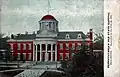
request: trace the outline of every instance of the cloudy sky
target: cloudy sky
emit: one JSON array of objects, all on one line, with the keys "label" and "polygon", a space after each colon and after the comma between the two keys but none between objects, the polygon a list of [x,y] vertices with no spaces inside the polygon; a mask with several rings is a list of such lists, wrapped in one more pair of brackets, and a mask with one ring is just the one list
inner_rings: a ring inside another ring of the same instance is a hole
[{"label": "cloudy sky", "polygon": [[100,31],[103,27],[103,6],[104,8],[103,0],[49,0],[50,1],[50,5],[48,5],[48,0],[1,0],[2,1],[1,8],[1,31],[6,34],[8,35],[12,33],[16,33],[14,34],[21,33],[25,33],[25,31],[29,31],[27,32],[31,33],[34,31],[36,31],[39,29],[39,25],[38,22],[44,15],[48,14],[48,8],[49,6],[51,10],[49,14],[53,15],[59,22],[59,30],[62,31],[69,31],[80,30],[87,33],[88,29],[93,28],[95,32],[100,32]]}]

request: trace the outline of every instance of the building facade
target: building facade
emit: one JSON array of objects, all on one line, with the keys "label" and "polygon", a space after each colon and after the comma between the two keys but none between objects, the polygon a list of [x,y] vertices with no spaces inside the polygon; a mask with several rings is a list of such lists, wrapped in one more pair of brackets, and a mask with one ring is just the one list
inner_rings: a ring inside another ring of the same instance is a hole
[{"label": "building facade", "polygon": [[37,33],[29,34],[27,32],[24,34],[11,35],[11,39],[9,40],[8,41],[9,45],[10,45],[13,57],[16,57],[20,59],[20,60],[35,61],[57,61],[69,59],[76,53],[80,51],[82,43],[84,42],[88,47],[88,50],[90,50],[92,49],[92,45],[93,35],[92,29],[90,29],[88,33],[86,35],[81,31],[72,31],[68,32],[66,31],[62,32],[58,30],[58,21],[51,15],[46,15],[42,17],[42,19],[38,22],[39,24],[39,31],[38,29]]}]

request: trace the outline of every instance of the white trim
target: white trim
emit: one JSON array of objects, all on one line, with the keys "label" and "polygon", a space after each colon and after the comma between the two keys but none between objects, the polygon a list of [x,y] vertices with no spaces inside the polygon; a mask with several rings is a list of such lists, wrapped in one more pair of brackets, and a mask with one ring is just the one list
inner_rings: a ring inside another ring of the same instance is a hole
[{"label": "white trim", "polygon": [[57,39],[51,38],[52,37],[48,38],[44,38],[38,37],[40,38],[36,38],[35,41],[57,41]]},{"label": "white trim", "polygon": [[26,44],[24,42],[23,46],[23,50],[26,50]]},{"label": "white trim", "polygon": [[57,61],[57,44],[55,44],[55,61]]},{"label": "white trim", "polygon": [[89,41],[93,41],[89,39],[91,38],[87,38],[84,40]]},{"label": "white trim", "polygon": [[72,49],[70,50],[75,50],[75,43],[72,43]]},{"label": "white trim", "polygon": [[80,39],[82,38],[82,35],[79,33],[77,38]]},{"label": "white trim", "polygon": [[40,44],[40,61],[42,61],[42,44]]},{"label": "white trim", "polygon": [[45,52],[46,50],[45,55],[45,61],[48,61],[48,58],[47,47],[48,44],[45,44]]},{"label": "white trim", "polygon": [[[84,41],[83,39],[58,39],[58,41]],[[86,41],[86,40],[85,40]]]},{"label": "white trim", "polygon": [[53,44],[51,44],[51,61],[53,61]]},{"label": "white trim", "polygon": [[64,49],[69,50],[69,43],[66,43],[66,48]]},{"label": "white trim", "polygon": [[60,50],[64,49],[63,48],[63,43],[59,43],[60,47]]},{"label": "white trim", "polygon": [[40,20],[39,23],[46,22],[58,22],[55,20]]},{"label": "white trim", "polygon": [[12,52],[13,50],[13,43],[10,43],[11,47]]},{"label": "white trim", "polygon": [[37,60],[37,44],[35,44],[36,49],[35,53],[36,51],[36,62]]},{"label": "white trim", "polygon": [[35,54],[34,56],[35,52],[35,44],[33,42],[33,55],[30,56],[33,56],[33,62],[35,59]]},{"label": "white trim", "polygon": [[11,39],[6,41],[9,42],[15,42],[13,41],[18,42],[24,42],[22,41],[26,42],[29,41],[33,42],[34,40],[35,39],[31,40],[19,40],[15,39],[17,40]]},{"label": "white trim", "polygon": [[21,44],[19,42],[18,45],[17,50],[20,50],[21,48]]},{"label": "white trim", "polygon": [[30,43],[28,43],[29,47],[28,45],[28,50],[31,50],[32,48],[32,44]]}]

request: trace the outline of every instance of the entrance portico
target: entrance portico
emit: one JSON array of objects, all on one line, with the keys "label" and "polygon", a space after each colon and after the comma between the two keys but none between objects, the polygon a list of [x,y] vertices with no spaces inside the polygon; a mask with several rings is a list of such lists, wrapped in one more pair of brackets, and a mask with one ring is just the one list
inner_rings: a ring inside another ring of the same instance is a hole
[{"label": "entrance portico", "polygon": [[53,42],[49,43],[51,42],[44,44],[46,43],[38,42],[35,44],[35,49],[33,57],[34,57],[34,61],[57,61],[57,47],[56,43],[51,43]]}]

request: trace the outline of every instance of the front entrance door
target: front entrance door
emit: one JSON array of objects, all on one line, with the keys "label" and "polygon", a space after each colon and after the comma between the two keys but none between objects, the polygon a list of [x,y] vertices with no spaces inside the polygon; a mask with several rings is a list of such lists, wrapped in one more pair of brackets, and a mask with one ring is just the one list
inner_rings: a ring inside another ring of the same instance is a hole
[{"label": "front entrance door", "polygon": [[45,61],[45,52],[42,52],[42,61]]}]

